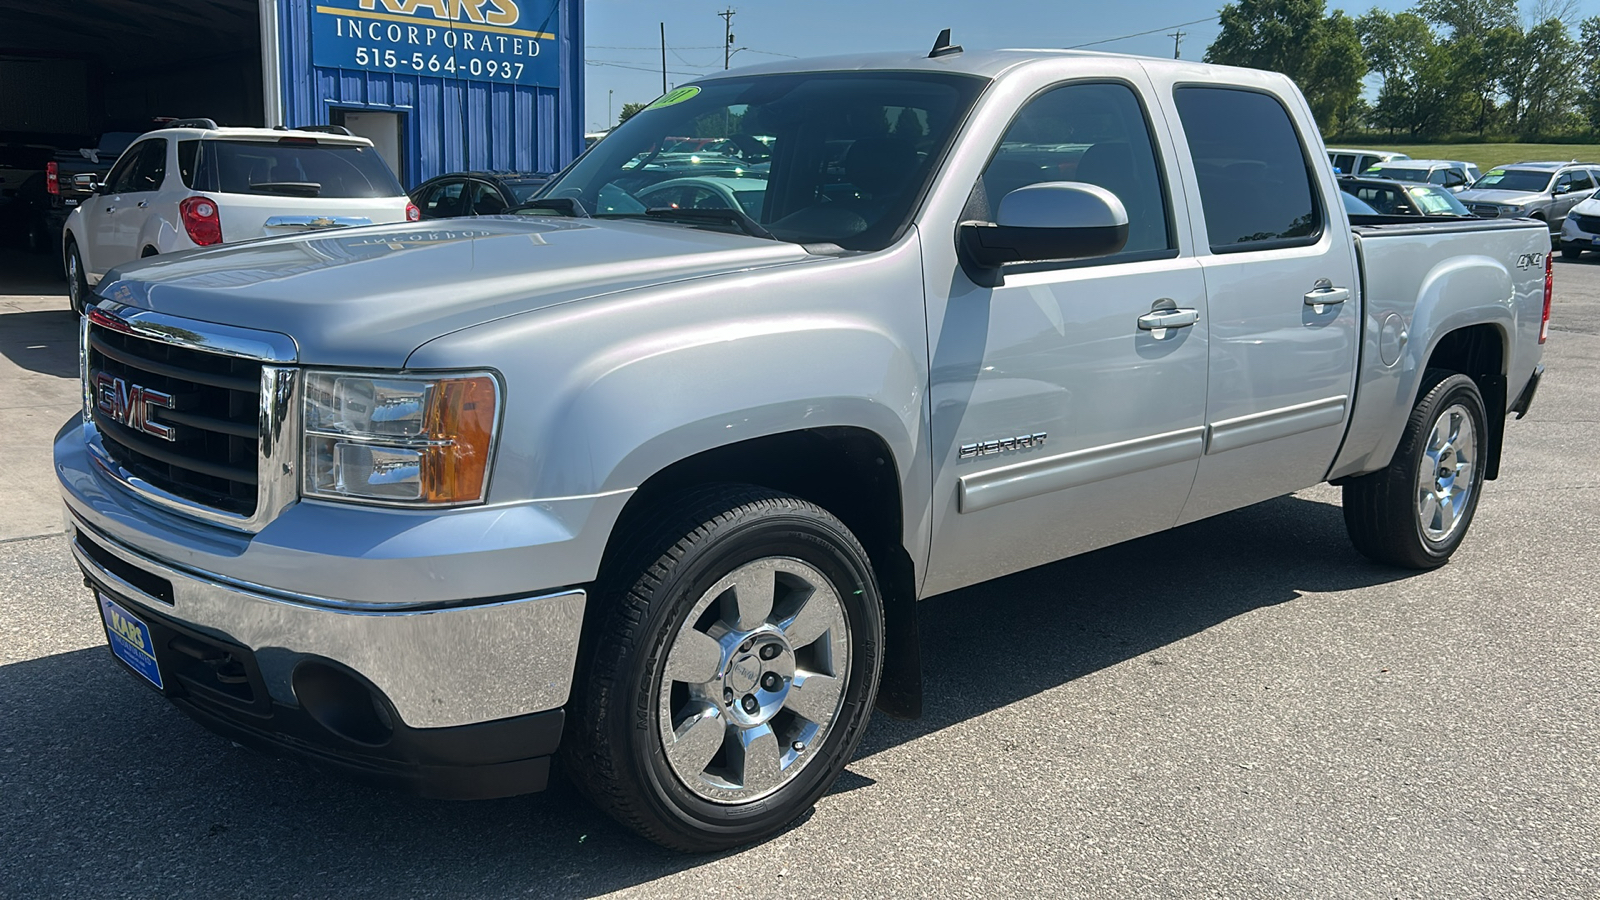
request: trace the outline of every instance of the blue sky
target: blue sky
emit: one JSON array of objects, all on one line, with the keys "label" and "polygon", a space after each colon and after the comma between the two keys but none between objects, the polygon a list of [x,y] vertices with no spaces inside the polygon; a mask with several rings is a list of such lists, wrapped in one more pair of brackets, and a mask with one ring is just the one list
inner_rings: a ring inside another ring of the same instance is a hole
[{"label": "blue sky", "polygon": [[[1016,0],[808,0],[804,3],[674,0],[670,3],[635,0],[586,0],[586,128],[599,128],[612,121],[624,102],[648,102],[660,94],[659,22],[666,22],[668,84],[676,85],[722,68],[723,19],[715,14],[731,6],[737,47],[750,48],[733,56],[734,67],[782,58],[897,49],[926,51],[942,27],[952,27],[955,42],[974,48],[1073,46],[1153,30],[1153,34],[1098,44],[1093,48],[1117,52],[1170,57],[1173,47],[1170,26],[1199,19],[1207,20],[1183,26],[1182,56],[1198,60],[1217,32],[1215,15],[1222,3],[1191,0],[1114,0],[1107,2]],[[1413,0],[1364,0],[1355,4],[1327,3],[1357,16],[1373,5],[1397,12],[1415,5]],[[1600,0],[1579,0],[1578,18],[1600,14]]]}]

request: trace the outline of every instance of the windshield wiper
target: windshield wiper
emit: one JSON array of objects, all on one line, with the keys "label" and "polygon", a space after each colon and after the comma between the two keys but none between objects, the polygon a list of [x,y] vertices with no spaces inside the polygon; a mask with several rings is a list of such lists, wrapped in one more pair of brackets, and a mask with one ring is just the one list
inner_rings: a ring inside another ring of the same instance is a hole
[{"label": "windshield wiper", "polygon": [[778,241],[778,238],[743,211],[728,208],[716,209],[682,208],[663,207],[645,209],[645,215],[657,218],[680,220],[687,222],[705,222],[735,225],[749,236]]},{"label": "windshield wiper", "polygon": [[591,218],[590,214],[577,198],[567,197],[559,198],[546,198],[530,201],[512,208],[509,212],[527,215],[537,214],[546,210],[559,215],[581,218]]}]

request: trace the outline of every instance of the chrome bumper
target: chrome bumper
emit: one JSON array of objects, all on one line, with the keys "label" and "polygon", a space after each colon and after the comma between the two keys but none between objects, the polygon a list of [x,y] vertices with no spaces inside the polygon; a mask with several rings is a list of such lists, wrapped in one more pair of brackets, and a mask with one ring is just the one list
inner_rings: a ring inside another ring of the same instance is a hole
[{"label": "chrome bumper", "polygon": [[155,597],[91,556],[76,539],[71,548],[88,577],[127,600],[221,640],[245,647],[253,653],[272,701],[298,706],[292,685],[294,668],[306,660],[331,660],[358,673],[385,695],[404,724],[413,728],[440,728],[508,718],[558,708],[569,698],[586,595],[578,589],[435,609],[393,611],[357,610],[320,605],[308,598],[285,598],[247,589],[214,576],[176,568],[127,547],[73,519],[77,532],[124,565],[171,583],[171,602]]}]

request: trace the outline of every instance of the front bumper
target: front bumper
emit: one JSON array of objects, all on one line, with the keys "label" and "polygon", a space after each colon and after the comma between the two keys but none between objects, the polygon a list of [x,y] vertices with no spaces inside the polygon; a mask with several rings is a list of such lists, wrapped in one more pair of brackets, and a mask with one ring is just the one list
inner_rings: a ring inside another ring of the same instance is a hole
[{"label": "front bumper", "polygon": [[[243,743],[285,750],[432,796],[485,797],[541,789],[571,687],[586,599],[583,588],[497,591],[510,583],[537,584],[540,574],[581,572],[582,528],[568,528],[551,505],[448,512],[435,516],[404,511],[394,515],[301,501],[253,536],[188,520],[142,501],[99,469],[84,445],[85,427],[75,419],[56,436],[55,463],[74,537],[72,551],[91,586],[127,608],[153,631],[166,696],[209,727]],[[320,582],[329,592],[306,591]]]},{"label": "front bumper", "polygon": [[[389,613],[325,609],[266,596],[173,568],[119,545],[76,520],[71,550],[91,589],[130,609],[150,630],[164,695],[210,729],[258,749],[292,753],[359,777],[433,797],[487,798],[542,790],[560,736],[584,600],[581,590],[436,610]],[[462,723],[419,728],[436,720]]]},{"label": "front bumper", "polygon": [[1600,235],[1586,231],[1570,216],[1563,223],[1560,238],[1561,249],[1600,250]]}]

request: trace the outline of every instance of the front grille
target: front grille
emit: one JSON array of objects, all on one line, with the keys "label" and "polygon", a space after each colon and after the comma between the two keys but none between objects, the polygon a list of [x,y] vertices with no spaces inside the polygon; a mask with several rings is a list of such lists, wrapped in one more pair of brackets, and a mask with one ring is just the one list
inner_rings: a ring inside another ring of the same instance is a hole
[{"label": "front grille", "polygon": [[1495,218],[1499,216],[1499,211],[1497,207],[1491,205],[1475,204],[1468,204],[1469,209],[1475,216],[1487,218]]},{"label": "front grille", "polygon": [[1579,230],[1588,234],[1600,234],[1600,217],[1584,215],[1577,215],[1573,217],[1576,226]]},{"label": "front grille", "polygon": [[[96,403],[91,413],[106,453],[128,472],[162,490],[191,501],[241,516],[252,516],[257,504],[262,362],[180,347],[90,324],[87,365],[91,387],[101,374],[134,386],[172,395],[174,408],[148,408],[151,422],[171,428],[173,440],[144,433],[114,419]],[[93,397],[99,401],[103,392],[97,388]]]}]

